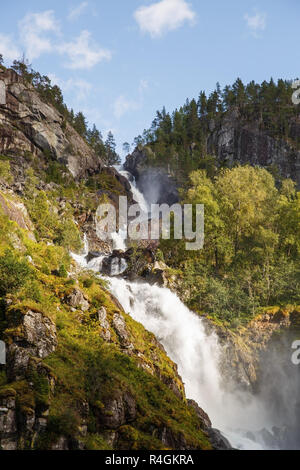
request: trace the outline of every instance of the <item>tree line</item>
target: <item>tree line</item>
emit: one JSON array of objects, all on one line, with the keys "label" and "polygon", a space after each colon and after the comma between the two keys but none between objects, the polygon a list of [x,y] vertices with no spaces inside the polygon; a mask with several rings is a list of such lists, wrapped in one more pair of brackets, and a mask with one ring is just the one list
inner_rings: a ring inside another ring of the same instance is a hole
[{"label": "tree line", "polygon": [[185,174],[200,168],[208,169],[206,165],[211,163],[210,158],[206,163],[206,144],[212,121],[218,123],[226,114],[234,111],[239,120],[243,124],[251,123],[274,138],[283,139],[288,139],[290,143],[298,148],[300,144],[299,140],[293,135],[291,123],[299,116],[300,105],[294,105],[292,101],[293,88],[292,81],[279,79],[277,83],[272,79],[259,84],[253,81],[245,85],[239,77],[232,85],[226,87],[222,90],[219,83],[211,94],[207,95],[204,91],[200,92],[198,99],[186,100],[185,104],[171,113],[167,112],[165,106],[161,111],[157,111],[151,126],[135,139],[134,145],[147,146],[149,153],[149,157],[154,163],[172,166],[173,170],[181,171]]}]

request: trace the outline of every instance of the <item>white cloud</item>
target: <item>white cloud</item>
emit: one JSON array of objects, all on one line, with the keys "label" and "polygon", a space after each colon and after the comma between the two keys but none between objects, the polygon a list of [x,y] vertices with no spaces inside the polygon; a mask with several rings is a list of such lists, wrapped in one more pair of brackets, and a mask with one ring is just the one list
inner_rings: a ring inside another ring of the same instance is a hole
[{"label": "white cloud", "polygon": [[246,20],[247,26],[251,33],[254,37],[259,37],[259,33],[260,33],[266,29],[266,14],[264,13],[258,12],[251,16],[248,14],[245,15],[244,18]]},{"label": "white cloud", "polygon": [[196,13],[192,10],[191,5],[184,0],[162,0],[149,6],[142,6],[135,11],[134,16],[141,30],[142,31],[148,33],[153,37],[160,37],[165,33],[176,29],[182,26],[186,22],[193,23],[196,17]]},{"label": "white cloud", "polygon": [[70,12],[68,16],[68,20],[70,21],[74,21],[80,17],[83,12],[88,6],[88,2],[86,1],[84,1],[77,6],[70,10]]},{"label": "white cloud", "polygon": [[[64,65],[68,68],[73,69],[90,69],[103,60],[111,60],[112,54],[110,50],[100,47],[97,43],[93,42],[91,34],[88,30],[83,30],[78,37],[71,41],[63,40],[62,32],[53,10],[49,10],[39,13],[29,13],[18,23],[19,33],[18,41],[15,42],[11,36],[0,33],[0,52],[6,60],[11,60],[20,57],[22,51],[30,62],[46,53],[58,53],[66,58]],[[81,10],[87,1],[81,4]],[[81,88],[84,89],[83,82]]]},{"label": "white cloud", "polygon": [[142,79],[140,80],[139,89],[139,93],[141,94],[148,89],[149,85],[147,80]]},{"label": "white cloud", "polygon": [[59,25],[54,16],[54,11],[49,10],[41,13],[29,13],[19,22],[20,36],[22,44],[25,48],[26,56],[30,61],[39,57],[44,53],[52,52],[54,49],[53,37],[51,35],[57,36],[59,33]]},{"label": "white cloud", "polygon": [[80,34],[75,40],[71,42],[67,42],[58,47],[58,52],[61,54],[65,54],[69,57],[69,61],[66,65],[67,68],[76,69],[89,69],[91,68],[103,60],[110,60],[112,55],[111,51],[107,49],[101,48],[98,44],[91,42],[91,34],[88,30],[83,30]]},{"label": "white cloud", "polygon": [[92,89],[92,84],[84,79],[78,78],[71,78],[67,80],[63,80],[56,76],[55,74],[49,73],[48,76],[50,79],[52,84],[58,85],[64,92],[72,92],[72,95],[75,96],[77,101],[84,101],[88,96]]},{"label": "white cloud", "polygon": [[122,116],[130,111],[134,111],[138,109],[140,106],[139,102],[128,100],[124,95],[120,95],[115,101],[113,106],[115,118],[120,119]]},{"label": "white cloud", "polygon": [[11,35],[0,34],[0,52],[3,56],[4,60],[8,60],[11,61],[20,57],[21,54],[19,49]]}]

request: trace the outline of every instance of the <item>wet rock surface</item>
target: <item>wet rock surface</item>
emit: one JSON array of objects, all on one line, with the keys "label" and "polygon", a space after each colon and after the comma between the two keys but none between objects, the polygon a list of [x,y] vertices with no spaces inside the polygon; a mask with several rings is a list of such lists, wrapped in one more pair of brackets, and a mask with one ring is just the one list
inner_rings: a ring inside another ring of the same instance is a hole
[{"label": "wet rock surface", "polygon": [[172,176],[163,168],[151,168],[148,161],[148,157],[146,151],[137,148],[131,155],[127,156],[124,166],[125,170],[131,173],[136,179],[138,189],[143,192],[145,198],[149,204],[161,204],[165,203],[171,205],[179,201],[179,196],[177,186]]}]

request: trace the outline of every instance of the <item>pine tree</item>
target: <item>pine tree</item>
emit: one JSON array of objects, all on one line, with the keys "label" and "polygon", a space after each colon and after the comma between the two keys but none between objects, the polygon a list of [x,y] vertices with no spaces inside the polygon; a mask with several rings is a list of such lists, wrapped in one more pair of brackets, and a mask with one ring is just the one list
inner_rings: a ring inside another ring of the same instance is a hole
[{"label": "pine tree", "polygon": [[120,164],[120,158],[118,154],[116,152],[116,143],[113,135],[111,131],[109,131],[105,144],[107,163],[110,166]]},{"label": "pine tree", "polygon": [[76,131],[84,138],[88,137],[87,136],[87,122],[85,117],[82,112],[78,112],[75,117],[74,120],[74,125],[73,125]]},{"label": "pine tree", "polygon": [[187,134],[189,139],[191,143],[194,142],[197,136],[199,127],[198,110],[198,108],[195,100],[192,100],[190,103],[187,118]]},{"label": "pine tree", "polygon": [[207,112],[207,99],[206,95],[204,91],[201,91],[199,96],[198,105],[198,109],[200,117],[205,116]]},{"label": "pine tree", "polygon": [[232,90],[236,100],[236,103],[240,108],[244,106],[246,102],[246,98],[245,87],[241,79],[239,77],[234,84],[233,83]]},{"label": "pine tree", "polygon": [[128,142],[124,142],[123,145],[123,150],[125,154],[126,152],[127,156],[130,152],[130,144]]}]

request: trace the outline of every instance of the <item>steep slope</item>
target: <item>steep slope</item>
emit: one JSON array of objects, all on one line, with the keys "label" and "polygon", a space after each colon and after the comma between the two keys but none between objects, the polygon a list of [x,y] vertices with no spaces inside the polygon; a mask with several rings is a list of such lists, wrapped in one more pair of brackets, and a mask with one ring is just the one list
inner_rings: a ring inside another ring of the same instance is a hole
[{"label": "steep slope", "polygon": [[295,142],[299,142],[300,136],[300,123],[299,119],[293,119],[290,123],[290,133],[293,139],[274,138],[265,131],[261,130],[258,122],[248,122],[244,120],[237,109],[229,112],[220,120],[211,119],[207,141],[207,153],[216,156],[219,163],[226,164],[230,167],[238,163],[243,164],[258,165],[267,168],[277,169],[280,177],[293,179],[300,188],[300,151],[295,147]]},{"label": "steep slope", "polygon": [[32,155],[38,157],[41,165],[45,167],[53,160],[66,165],[73,177],[77,178],[91,174],[99,171],[103,165],[100,159],[55,108],[43,102],[36,90],[22,79],[17,73],[10,69],[0,70],[0,80],[3,92],[0,104],[0,153],[14,156],[13,161],[17,160],[16,164],[19,165],[21,157],[28,161]]},{"label": "steep slope", "polygon": [[194,403],[186,400],[183,384],[176,367],[156,338],[131,318],[109,292],[107,284],[87,271],[80,270],[70,256],[70,251],[81,253],[83,233],[87,235],[91,250],[110,252],[111,246],[97,239],[95,229],[95,212],[100,201],[111,201],[115,206],[121,193],[133,201],[129,182],[113,168],[105,168],[86,143],[52,106],[44,103],[35,90],[11,70],[3,70],[0,76],[2,103],[0,107],[1,131],[0,186],[0,340],[5,342],[6,362],[0,366],[0,447],[5,450],[28,449],[198,449],[227,448],[229,444],[211,426],[208,416]]}]

